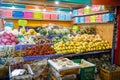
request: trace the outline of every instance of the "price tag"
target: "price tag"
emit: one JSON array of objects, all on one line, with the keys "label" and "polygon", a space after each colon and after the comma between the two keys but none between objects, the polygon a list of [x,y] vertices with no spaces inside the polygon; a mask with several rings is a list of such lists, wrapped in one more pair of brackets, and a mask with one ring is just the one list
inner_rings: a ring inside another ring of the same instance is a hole
[{"label": "price tag", "polygon": [[4,28],[3,23],[4,23],[2,18],[1,17],[0,15],[0,30]]}]

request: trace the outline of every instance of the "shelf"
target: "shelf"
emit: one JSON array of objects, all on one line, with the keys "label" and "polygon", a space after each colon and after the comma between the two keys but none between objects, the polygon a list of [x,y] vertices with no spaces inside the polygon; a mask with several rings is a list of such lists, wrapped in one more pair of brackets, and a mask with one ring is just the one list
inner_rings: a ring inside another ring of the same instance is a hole
[{"label": "shelf", "polygon": [[64,22],[70,21],[71,22],[73,20],[52,20],[42,19],[44,20],[40,19],[36,19],[24,18],[4,18],[2,19],[9,20],[17,20],[21,19],[26,20],[33,20],[46,21],[66,21]]},{"label": "shelf", "polygon": [[89,14],[85,14],[76,16],[71,17],[73,18],[77,17],[88,16],[101,14],[110,13],[110,11],[102,11],[93,13]]},{"label": "shelf", "polygon": [[66,54],[62,56],[64,57],[68,57],[79,56],[90,55],[99,54],[111,52],[111,49],[107,49],[109,50],[99,51],[95,51],[82,53],[69,54]]},{"label": "shelf", "polygon": [[83,23],[74,23],[74,25],[81,24],[99,24],[110,23],[114,21],[109,21],[111,22],[95,22]]},{"label": "shelf", "polygon": [[46,59],[52,58],[50,59],[54,58],[63,57],[72,57],[77,56],[90,55],[99,54],[111,52],[111,49],[108,50],[100,51],[87,52],[83,53],[69,54],[55,54],[47,55],[33,56],[26,56],[22,58],[26,61],[32,60],[43,59],[47,58]]},{"label": "shelf", "polygon": [[44,55],[32,56],[25,56],[23,57],[24,61],[28,61],[35,60],[44,59],[57,58],[63,56],[63,54],[53,54],[49,55]]}]

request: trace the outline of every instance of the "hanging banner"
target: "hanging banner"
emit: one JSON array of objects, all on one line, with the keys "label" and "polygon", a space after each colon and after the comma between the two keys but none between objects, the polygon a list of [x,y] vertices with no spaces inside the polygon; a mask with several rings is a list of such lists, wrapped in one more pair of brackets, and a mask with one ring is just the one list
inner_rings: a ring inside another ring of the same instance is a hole
[{"label": "hanging banner", "polygon": [[0,17],[0,30],[4,28],[3,21],[2,17],[1,19]]}]

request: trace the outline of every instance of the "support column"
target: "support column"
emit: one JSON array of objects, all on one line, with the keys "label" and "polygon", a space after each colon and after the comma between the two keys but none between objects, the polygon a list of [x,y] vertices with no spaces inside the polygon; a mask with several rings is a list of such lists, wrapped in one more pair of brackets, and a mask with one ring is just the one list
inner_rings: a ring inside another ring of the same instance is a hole
[{"label": "support column", "polygon": [[116,65],[120,65],[120,7],[118,7],[117,18],[117,22],[116,26],[118,26],[116,33],[117,31],[117,37],[116,46],[114,58],[114,62]]}]

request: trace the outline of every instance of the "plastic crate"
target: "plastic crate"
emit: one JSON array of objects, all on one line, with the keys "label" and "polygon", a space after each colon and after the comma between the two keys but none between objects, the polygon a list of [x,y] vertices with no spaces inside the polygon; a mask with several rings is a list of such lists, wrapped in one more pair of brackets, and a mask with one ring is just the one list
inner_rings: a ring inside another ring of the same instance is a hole
[{"label": "plastic crate", "polygon": [[[78,74],[78,79],[81,80],[94,80],[95,66],[93,63],[94,66],[87,67],[81,68],[80,69],[80,74]],[[81,63],[81,60],[83,59],[75,59],[71,60],[74,61],[76,63]],[[91,62],[90,64],[92,64]],[[88,63],[89,63],[89,62],[88,61]]]},{"label": "plastic crate", "polygon": [[96,22],[102,22],[102,15],[100,14],[101,15],[96,15]]},{"label": "plastic crate", "polygon": [[86,16],[85,19],[85,23],[89,23],[90,21],[90,16]]},{"label": "plastic crate", "polygon": [[85,23],[85,17],[80,17],[80,23]]},{"label": "plastic crate", "polygon": [[58,17],[59,20],[66,20],[66,15],[64,14],[59,14]]},{"label": "plastic crate", "polygon": [[33,12],[24,12],[24,18],[33,18]]},{"label": "plastic crate", "polygon": [[37,19],[42,19],[43,17],[43,13],[41,12],[34,12],[33,15],[34,18]]},{"label": "plastic crate", "polygon": [[102,17],[103,22],[109,22],[114,20],[114,14],[112,13],[106,13],[108,14],[103,14]]},{"label": "plastic crate", "polygon": [[120,80],[120,66],[117,70],[113,71],[109,71],[105,69],[101,68],[100,69],[100,74],[101,80]]},{"label": "plastic crate", "polygon": [[50,20],[50,14],[48,13],[43,13],[43,19],[46,20]]},{"label": "plastic crate", "polygon": [[16,18],[23,18],[24,14],[22,11],[13,11],[13,12],[12,16]]},{"label": "plastic crate", "polygon": [[92,12],[96,12],[99,11],[99,5],[92,5]]},{"label": "plastic crate", "polygon": [[84,14],[84,10],[85,9],[81,8],[79,9],[78,10],[78,15],[83,15]]},{"label": "plastic crate", "polygon": [[73,16],[77,16],[78,14],[78,10],[73,10]]},{"label": "plastic crate", "polygon": [[80,17],[75,17],[74,19],[74,23],[80,23]]},{"label": "plastic crate", "polygon": [[12,10],[3,10],[1,11],[2,17],[12,17]]},{"label": "plastic crate", "polygon": [[51,19],[52,20],[58,20],[58,14],[52,14],[50,15]]},{"label": "plastic crate", "polygon": [[92,16],[90,16],[90,22],[96,22],[96,16],[94,15]]}]

